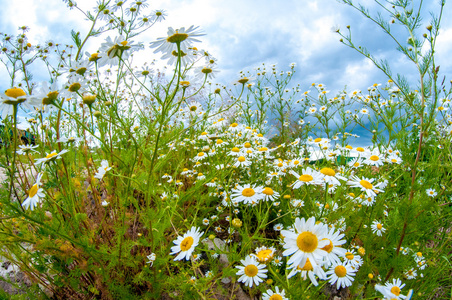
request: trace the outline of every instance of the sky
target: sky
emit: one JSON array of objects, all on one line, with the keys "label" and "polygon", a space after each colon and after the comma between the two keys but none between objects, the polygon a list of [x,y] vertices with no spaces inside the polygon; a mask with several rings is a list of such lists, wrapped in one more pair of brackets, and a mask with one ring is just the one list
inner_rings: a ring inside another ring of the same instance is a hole
[{"label": "sky", "polygon": [[[146,44],[160,37],[164,37],[169,27],[177,28],[181,27],[198,26],[207,35],[200,37],[201,43],[195,43],[196,48],[208,50],[217,59],[220,72],[213,81],[224,84],[230,84],[238,78],[239,71],[252,69],[264,63],[277,64],[279,70],[289,70],[289,64],[293,62],[297,64],[295,77],[291,80],[295,84],[300,84],[306,91],[312,83],[322,83],[334,94],[344,89],[351,91],[356,89],[366,91],[368,87],[375,83],[385,83],[388,79],[372,63],[354,50],[347,47],[339,42],[340,37],[333,30],[340,27],[343,32],[350,24],[355,44],[367,47],[378,58],[384,58],[389,60],[394,73],[403,73],[414,86],[419,82],[413,65],[396,50],[396,44],[373,23],[365,18],[354,9],[335,0],[235,0],[223,1],[201,0],[155,0],[146,2],[150,5],[146,10],[163,9],[167,14],[166,19],[149,30],[138,39]],[[28,35],[31,42],[43,42],[49,39],[63,44],[70,43],[70,30],[75,29],[83,34],[88,31],[90,24],[77,10],[69,10],[62,0],[28,0],[12,1],[0,0],[0,33],[16,33],[19,26],[26,25],[31,28]],[[443,16],[441,32],[437,42],[437,64],[441,66],[439,75],[452,79],[452,61],[449,56],[452,51],[452,19],[446,17],[452,15],[451,3],[446,3]],[[425,1],[424,28],[430,18],[429,11],[438,12],[438,0]],[[406,30],[395,24],[392,31],[402,41],[406,41],[408,36]],[[105,35],[88,44],[86,50],[90,52],[96,52]],[[92,10],[95,0],[80,0],[76,2],[80,8]],[[0,66],[0,89],[8,88],[4,68]],[[354,0],[368,7],[371,11],[377,7],[374,0]],[[159,58],[148,47],[144,54],[146,58]],[[133,1],[129,0],[126,5]]]},{"label": "sky", "polygon": [[[368,48],[378,57],[389,59],[395,72],[405,73],[416,84],[417,78],[412,76],[415,70],[404,57],[395,50],[396,45],[373,23],[363,17],[355,10],[334,0],[287,0],[283,1],[263,0],[236,0],[222,1],[200,0],[152,0],[147,10],[164,9],[168,15],[165,21],[152,28],[141,37],[139,41],[151,41],[159,37],[165,36],[168,27],[178,28],[192,25],[199,26],[206,35],[201,38],[202,42],[195,46],[209,51],[217,58],[220,72],[216,80],[229,83],[235,80],[239,71],[253,68],[263,63],[276,64],[282,70],[289,70],[288,65],[293,62],[297,63],[296,75],[293,81],[307,87],[313,82],[326,84],[331,91],[336,91],[344,88],[364,90],[375,82],[383,83],[387,79],[370,62],[355,51],[340,43],[334,28],[344,29],[350,24],[355,42]],[[9,33],[16,33],[19,26],[28,25],[31,29],[28,35],[31,41],[40,42],[50,39],[62,43],[70,43],[70,31],[75,28],[83,34],[87,32],[89,24],[77,10],[69,10],[62,0],[30,0],[10,1],[0,0],[2,9],[0,13],[0,32]],[[452,51],[452,20],[445,17],[437,47],[438,63],[446,76],[451,74],[452,61],[447,57]],[[424,21],[429,20],[428,11],[438,11],[437,0],[427,1]],[[78,6],[85,9],[92,9],[94,0],[78,0]],[[395,25],[394,30],[402,40],[406,40],[408,34]],[[368,0],[356,1],[363,4],[371,9],[376,7],[374,1]],[[104,37],[97,39],[96,43],[88,44],[87,50],[91,52],[98,49],[91,48],[103,41]],[[452,15],[452,9],[450,3],[445,6],[444,16]]]}]

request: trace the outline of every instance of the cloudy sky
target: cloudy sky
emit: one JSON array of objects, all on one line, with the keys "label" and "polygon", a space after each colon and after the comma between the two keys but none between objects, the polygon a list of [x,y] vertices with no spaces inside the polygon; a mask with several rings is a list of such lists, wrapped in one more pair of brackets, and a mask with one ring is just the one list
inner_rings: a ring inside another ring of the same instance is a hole
[{"label": "cloudy sky", "polygon": [[[372,23],[350,7],[333,0],[287,0],[283,1],[261,0],[238,0],[220,1],[198,0],[152,0],[147,10],[164,9],[168,15],[165,21],[152,28],[141,37],[140,41],[147,42],[166,35],[167,28],[189,27],[191,25],[199,26],[206,34],[196,46],[209,51],[218,59],[220,73],[215,81],[226,84],[235,81],[240,70],[248,70],[259,65],[263,62],[272,64],[276,63],[281,70],[288,70],[288,66],[292,61],[297,63],[297,73],[293,81],[306,88],[313,82],[326,84],[331,91],[335,92],[347,86],[347,90],[359,89],[364,90],[373,83],[387,81],[381,72],[355,51],[341,44],[333,28],[344,28],[350,24],[356,44],[365,46],[380,58],[388,58],[394,71],[406,74],[413,83],[417,82],[413,67],[395,49],[395,44]],[[68,9],[62,0],[30,0],[12,1],[0,0],[3,4],[0,13],[0,31],[6,33],[16,33],[19,26],[26,25],[32,28],[28,34],[32,42],[43,42],[49,39],[63,44],[70,43],[70,32],[73,28],[86,34],[89,24],[79,12]],[[452,15],[452,9],[450,3],[445,6],[442,30],[437,47],[438,63],[441,67],[442,74],[450,79],[452,63],[448,56],[452,51],[452,20],[446,17]],[[437,0],[427,1],[424,22],[429,20],[429,11],[438,12]],[[85,9],[91,9],[95,2],[91,0],[78,0],[78,6]],[[86,50],[94,52],[105,37],[101,37],[87,46]],[[408,34],[397,25],[392,29],[402,40],[406,40]],[[374,9],[374,1],[368,0],[355,1]],[[2,89],[7,88],[7,83],[3,78],[0,82]]]}]

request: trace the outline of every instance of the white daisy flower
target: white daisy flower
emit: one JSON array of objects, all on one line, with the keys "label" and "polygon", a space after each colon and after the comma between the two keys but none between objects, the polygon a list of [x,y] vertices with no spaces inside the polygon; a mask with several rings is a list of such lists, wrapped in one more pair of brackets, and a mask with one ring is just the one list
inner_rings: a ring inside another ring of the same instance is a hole
[{"label": "white daisy flower", "polygon": [[299,265],[296,267],[293,265],[288,268],[292,270],[288,273],[288,278],[290,278],[297,274],[297,273],[301,273],[300,276],[305,280],[309,277],[310,280],[314,286],[318,286],[318,282],[316,278],[316,275],[320,280],[324,280],[326,279],[326,275],[322,268],[319,266],[313,267],[308,258],[304,266]]},{"label": "white daisy flower", "polygon": [[149,263],[152,268],[153,264],[153,263],[156,259],[156,255],[155,253],[151,253],[151,254],[147,256],[148,261],[145,263]]},{"label": "white daisy flower", "polygon": [[342,239],[345,235],[341,233],[333,226],[324,234],[324,240],[326,240],[330,243],[325,246],[321,249],[326,250],[327,254],[325,258],[328,264],[333,263],[341,263],[340,257],[344,256],[347,250],[341,247],[341,246],[345,244],[347,240]]},{"label": "white daisy flower", "polygon": [[357,270],[354,270],[351,265],[341,263],[341,264],[334,263],[331,267],[329,271],[326,272],[327,278],[332,285],[336,283],[337,289],[344,288],[352,285],[352,283]]},{"label": "white daisy flower", "polygon": [[348,180],[347,185],[349,185],[353,187],[360,188],[362,192],[365,192],[368,197],[375,197],[378,193],[383,192],[383,190],[376,188],[380,185],[379,184],[375,185],[371,184],[373,183],[375,179],[373,178],[371,179],[363,177],[362,179],[358,178],[357,176],[353,175],[349,181]]},{"label": "white daisy flower", "polygon": [[290,298],[285,297],[285,291],[283,290],[280,291],[278,286],[275,286],[275,292],[274,292],[270,289],[267,290],[262,296],[262,300],[277,300],[275,299],[282,300],[287,300]]},{"label": "white daisy flower", "polygon": [[35,150],[34,149],[38,147],[38,145],[32,146],[34,145],[19,145],[19,147],[20,149],[16,151],[17,154],[22,155],[28,154],[30,152],[38,152]]},{"label": "white daisy flower", "polygon": [[368,152],[365,156],[365,160],[362,162],[365,164],[378,167],[383,165],[383,161],[382,156],[379,152],[379,151],[377,148],[372,151],[373,152]]},{"label": "white daisy flower", "polygon": [[371,226],[371,228],[373,233],[379,235],[377,236],[382,236],[382,235],[386,230],[380,222],[381,221],[374,220]]},{"label": "white daisy flower", "polygon": [[437,193],[434,189],[429,188],[431,189],[427,189],[426,192],[429,197],[434,197],[438,194]]},{"label": "white daisy flower", "polygon": [[107,160],[102,160],[101,165],[98,169],[95,175],[94,174],[94,178],[96,178],[100,180],[102,180],[104,175],[107,174],[105,173],[111,169],[111,167],[109,167],[109,164]]},{"label": "white daisy flower", "polygon": [[32,186],[28,192],[28,197],[23,201],[22,205],[24,209],[29,209],[33,210],[41,200],[41,198],[45,197],[44,190],[40,187],[41,183],[40,182],[43,175],[43,173],[39,173],[36,179],[36,183]]},{"label": "white daisy flower", "polygon": [[[401,289],[405,286],[400,279],[396,278],[398,279],[393,279],[392,283],[388,282],[383,286],[378,284],[375,285],[375,287],[376,291],[380,292],[387,299],[399,299],[412,298],[407,295],[407,296],[401,294]],[[411,291],[411,289],[409,293],[410,295]]]},{"label": "white daisy flower", "polygon": [[236,161],[233,165],[235,167],[247,167],[251,165],[251,161],[246,158],[245,156],[239,156]]},{"label": "white daisy flower", "polygon": [[199,243],[200,238],[203,234],[197,227],[193,227],[182,236],[178,236],[176,240],[172,242],[176,245],[171,248],[171,255],[179,253],[174,259],[176,261],[184,259],[189,260],[195,248]]},{"label": "white daisy flower", "polygon": [[251,256],[247,256],[244,260],[240,260],[243,266],[236,266],[236,268],[240,270],[235,275],[241,275],[238,281],[243,283],[247,286],[251,288],[253,284],[257,286],[259,283],[263,282],[263,278],[267,278],[266,272],[267,274],[266,264],[261,264],[257,261],[255,257]]},{"label": "white daisy flower", "polygon": [[323,183],[322,179],[322,175],[318,172],[310,168],[305,168],[307,169],[303,169],[301,175],[291,169],[289,173],[295,176],[298,179],[292,185],[293,189],[297,189],[303,185],[318,185]]},{"label": "white daisy flower", "polygon": [[180,50],[187,52],[189,46],[191,46],[192,42],[198,42],[200,41],[193,37],[196,37],[204,35],[199,31],[197,31],[198,27],[194,27],[192,24],[186,31],[184,27],[175,30],[171,27],[168,28],[167,37],[157,38],[157,41],[151,42],[150,47],[155,49],[154,53],[162,52],[163,53],[170,53],[173,51],[177,51],[177,45],[180,45]]},{"label": "white daisy flower", "polygon": [[273,189],[269,187],[266,187],[262,190],[263,198],[264,196],[263,200],[266,201],[271,200],[269,201],[274,201],[280,197],[280,195],[279,193],[274,191]]},{"label": "white daisy flower", "polygon": [[237,187],[232,190],[231,200],[233,201],[242,202],[245,204],[255,204],[264,198],[263,189],[262,187],[253,187],[249,184],[247,184],[243,186],[239,185]]},{"label": "white daisy flower", "polygon": [[323,176],[323,181],[331,185],[340,185],[339,179],[344,181],[347,180],[346,178],[337,174],[333,169],[325,167],[320,170],[320,172]]},{"label": "white daisy flower", "polygon": [[315,218],[311,217],[307,221],[303,218],[296,218],[293,230],[282,230],[281,233],[284,238],[284,243],[283,248],[287,250],[283,251],[283,256],[291,256],[287,263],[290,265],[305,265],[308,257],[313,267],[318,265],[328,253],[322,248],[329,244],[329,241],[323,239],[326,233],[326,227],[322,224],[315,224]]},{"label": "white daisy flower", "polygon": [[55,149],[52,153],[46,155],[46,157],[38,159],[37,158],[35,164],[39,164],[46,163],[53,161],[57,160],[55,159],[60,159],[62,154],[63,154],[69,151],[70,150],[64,149],[58,153]]}]

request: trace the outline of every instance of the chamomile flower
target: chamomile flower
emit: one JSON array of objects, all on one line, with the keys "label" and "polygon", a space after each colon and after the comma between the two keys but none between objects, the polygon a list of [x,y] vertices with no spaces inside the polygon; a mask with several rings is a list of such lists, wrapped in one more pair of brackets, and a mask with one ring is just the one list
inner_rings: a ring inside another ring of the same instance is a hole
[{"label": "chamomile flower", "polygon": [[320,172],[323,176],[323,178],[324,182],[325,182],[332,185],[340,185],[339,179],[344,181],[347,179],[342,176],[338,175],[335,170],[331,169],[332,168],[325,167],[320,170]]},{"label": "chamomile flower", "polygon": [[333,285],[336,284],[337,289],[340,289],[341,287],[345,288],[346,287],[351,286],[354,280],[354,276],[356,275],[356,270],[353,269],[351,265],[346,264],[342,263],[339,264],[334,262],[329,271],[325,272],[328,277],[329,283]]},{"label": "chamomile flower", "polygon": [[303,185],[318,185],[323,183],[322,179],[322,175],[318,172],[310,168],[307,168],[302,170],[301,175],[294,171],[295,170],[290,170],[290,174],[294,175],[297,179],[292,185],[293,189],[297,189]]},{"label": "chamomile flower", "polygon": [[344,255],[343,257],[344,259],[344,263],[347,264],[351,265],[354,268],[359,268],[362,263],[362,260],[358,259],[355,259],[360,256],[358,255],[357,255],[354,249],[348,249]]},{"label": "chamomile flower", "polygon": [[305,280],[309,277],[310,280],[314,286],[318,286],[318,282],[316,278],[316,276],[323,280],[327,279],[326,278],[326,274],[320,266],[313,267],[308,258],[304,266],[299,265],[295,267],[293,265],[288,268],[292,270],[290,271],[287,277],[290,278],[299,273],[303,280]]},{"label": "chamomile flower", "polygon": [[20,149],[16,151],[17,154],[22,155],[28,154],[30,152],[38,152],[35,150],[34,149],[38,147],[38,145],[32,146],[34,145],[19,145],[19,147]]},{"label": "chamomile flower", "polygon": [[57,159],[61,159],[61,155],[69,151],[70,150],[64,149],[62,151],[58,152],[55,150],[51,153],[46,155],[46,157],[38,159],[37,158],[35,164],[39,164],[51,162],[56,160]]},{"label": "chamomile flower", "polygon": [[190,47],[193,42],[200,42],[195,37],[205,35],[198,31],[198,27],[194,27],[192,24],[187,30],[183,27],[175,30],[171,27],[168,28],[167,37],[158,38],[157,41],[151,43],[150,48],[156,48],[155,53],[161,52],[164,53],[170,53],[175,50],[177,52],[179,44],[181,50],[187,53],[189,45]]},{"label": "chamomile flower", "polygon": [[13,115],[13,107],[20,104],[22,108],[28,109],[29,110],[33,109],[33,106],[36,106],[37,102],[30,101],[30,96],[26,94],[24,90],[20,88],[15,87],[13,88],[7,89],[4,93],[0,93],[0,111],[2,119],[5,119],[9,115]]},{"label": "chamomile flower", "polygon": [[32,186],[28,192],[28,196],[24,201],[21,206],[25,209],[29,209],[33,210],[40,201],[45,196],[44,191],[41,187],[40,189],[41,182],[40,182],[43,175],[42,173],[39,173],[36,179],[36,183]]},{"label": "chamomile flower", "polygon": [[373,233],[379,235],[377,236],[382,236],[382,235],[386,230],[380,222],[381,221],[374,220],[371,226],[371,228]]},{"label": "chamomile flower", "polygon": [[362,162],[365,164],[378,167],[383,165],[383,160],[377,148],[372,151],[373,152],[368,152],[365,156],[365,160]]},{"label": "chamomile flower", "polygon": [[268,290],[262,295],[262,300],[288,300],[287,296],[286,298],[285,295],[285,291],[283,290],[280,291],[278,286],[275,287],[275,292],[270,289],[266,289]]},{"label": "chamomile flower", "polygon": [[361,179],[354,175],[353,175],[349,181],[346,184],[356,188],[360,188],[362,192],[366,193],[367,197],[375,197],[378,193],[383,192],[383,190],[376,188],[380,185],[375,185],[371,184],[373,183],[375,179],[373,178],[371,179],[363,177]]},{"label": "chamomile flower", "polygon": [[237,281],[242,282],[247,286],[251,288],[253,284],[257,286],[262,282],[263,282],[263,278],[267,278],[266,272],[267,274],[266,264],[260,264],[255,257],[251,256],[247,256],[244,260],[241,260],[241,264],[244,266],[235,266],[239,270],[235,275],[241,275]]},{"label": "chamomile flower", "polygon": [[417,278],[417,271],[413,268],[412,268],[408,270],[404,273],[407,279],[413,279]]},{"label": "chamomile flower", "polygon": [[152,268],[153,264],[153,263],[156,259],[156,255],[155,253],[151,253],[151,254],[147,256],[148,262],[147,260],[148,265],[149,263]]},{"label": "chamomile flower", "polygon": [[266,263],[270,261],[273,257],[275,253],[276,249],[273,247],[269,247],[264,246],[256,248],[255,253],[256,254],[252,254],[258,261],[262,263]]},{"label": "chamomile flower", "polygon": [[263,200],[266,201],[271,200],[269,201],[274,201],[280,197],[280,195],[279,193],[274,191],[273,189],[269,187],[265,187],[262,191],[263,196]]},{"label": "chamomile flower", "polygon": [[245,204],[255,204],[261,200],[263,199],[263,188],[258,186],[258,187],[251,186],[250,184],[247,184],[243,186],[239,185],[235,188],[232,191],[231,200],[233,201],[242,202]]},{"label": "chamomile flower", "polygon": [[291,256],[287,263],[290,265],[305,265],[308,257],[313,267],[318,265],[327,254],[322,248],[329,244],[329,241],[323,239],[326,232],[325,224],[316,224],[313,216],[306,221],[304,218],[296,218],[293,230],[282,230],[281,233],[284,237],[284,243],[283,248],[287,250],[283,251],[283,256]]},{"label": "chamomile flower", "polygon": [[284,230],[284,226],[280,223],[276,224],[273,226],[273,228],[275,231],[279,231]]},{"label": "chamomile flower", "polygon": [[171,255],[178,254],[174,259],[176,261],[184,259],[189,260],[195,248],[199,243],[200,238],[202,237],[203,233],[198,230],[200,229],[196,227],[192,227],[191,229],[182,236],[178,236],[176,240],[172,242],[176,245],[171,248]]},{"label": "chamomile flower", "polygon": [[426,190],[427,196],[431,197],[435,197],[437,194],[437,192],[433,189],[429,188],[431,189],[428,189]]},{"label": "chamomile flower", "polygon": [[233,165],[235,167],[247,167],[251,165],[251,161],[244,156],[239,156],[236,161]]},{"label": "chamomile flower", "polygon": [[391,282],[387,282],[384,286],[377,284],[375,286],[376,291],[380,292],[387,299],[405,299],[407,296],[401,294],[401,289],[405,286],[400,279],[396,278],[398,279],[393,279],[392,284]]},{"label": "chamomile flower", "polygon": [[94,174],[94,178],[98,178],[96,179],[102,180],[104,175],[105,175],[107,171],[111,170],[111,168],[107,160],[102,160],[101,165],[98,169],[95,175]]},{"label": "chamomile flower", "polygon": [[341,263],[340,257],[343,257],[347,250],[341,247],[347,242],[343,238],[345,235],[341,233],[333,226],[324,234],[324,240],[326,240],[330,243],[325,246],[321,248],[327,252],[326,259],[329,262]]}]

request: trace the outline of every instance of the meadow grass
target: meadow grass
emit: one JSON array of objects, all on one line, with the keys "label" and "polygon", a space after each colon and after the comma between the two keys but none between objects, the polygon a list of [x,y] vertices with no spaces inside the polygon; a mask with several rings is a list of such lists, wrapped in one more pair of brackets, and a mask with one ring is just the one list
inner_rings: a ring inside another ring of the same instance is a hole
[{"label": "meadow grass", "polygon": [[[0,194],[0,255],[20,268],[32,282],[21,295],[0,294],[1,297],[75,299],[330,299],[336,296],[346,299],[451,299],[452,158],[451,153],[452,120],[449,114],[451,85],[440,78],[434,51],[445,0],[439,4],[439,13],[426,25],[421,20],[422,7],[407,1],[394,1],[383,7],[386,14],[373,16],[365,7],[342,0],[382,28],[419,71],[419,85],[412,88],[402,74],[393,75],[386,61],[379,61],[365,48],[355,46],[349,27],[337,31],[343,44],[362,53],[387,75],[388,82],[371,85],[367,91],[329,91],[324,84],[315,83],[306,91],[290,82],[297,68],[295,63],[282,70],[263,64],[251,71],[242,71],[230,86],[211,83],[218,71],[215,59],[209,52],[196,48],[196,41],[204,34],[196,27],[169,29],[167,36],[151,42],[151,50],[138,35],[166,18],[165,10],[149,10],[147,1],[101,1],[91,13],[80,10],[72,0],[64,2],[85,15],[93,25],[85,36],[72,32],[73,45],[61,45],[50,41],[40,45],[29,44],[25,25],[17,36],[4,34],[1,57],[12,81],[1,97],[0,107],[4,126],[0,161],[5,177]],[[35,136],[35,144],[24,145],[16,133],[18,109],[30,109],[29,132]],[[160,70],[152,63],[133,68],[130,54],[139,51],[155,52],[168,67]],[[30,66],[39,62],[49,67],[48,82],[34,83]],[[86,40],[109,34],[99,50],[84,54]],[[410,36],[408,41],[400,41],[390,33],[391,22],[405,27]],[[369,132],[371,140],[358,137],[357,129]]]}]

